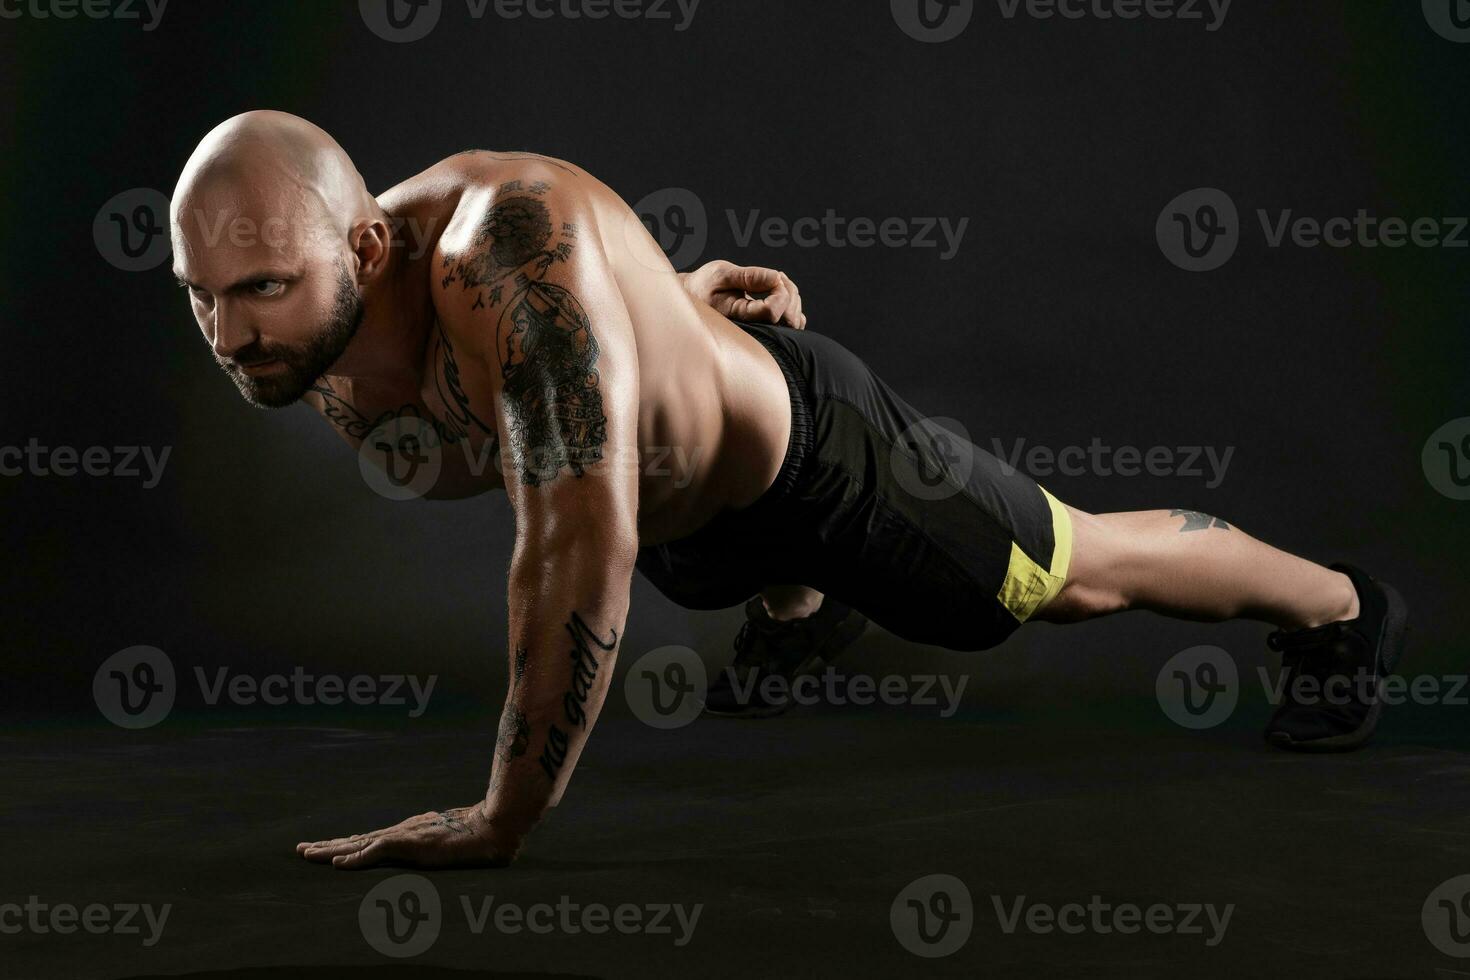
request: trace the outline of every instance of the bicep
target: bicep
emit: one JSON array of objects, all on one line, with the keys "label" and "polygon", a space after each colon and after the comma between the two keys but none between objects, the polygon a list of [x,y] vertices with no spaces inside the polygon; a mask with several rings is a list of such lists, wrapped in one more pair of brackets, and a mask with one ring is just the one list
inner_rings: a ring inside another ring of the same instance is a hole
[{"label": "bicep", "polygon": [[[591,215],[555,193],[514,198],[519,219],[533,211],[542,234],[527,243],[525,221],[499,223],[489,217],[488,254],[476,267],[495,261],[495,252],[527,259],[516,269],[505,268],[497,281],[480,286],[481,294],[462,299],[463,314],[472,320],[460,328],[472,331],[495,391],[496,423],[503,444],[506,488],[516,511],[519,536],[543,544],[598,530],[636,542],[638,377],[637,349],[629,316],[607,262]],[[517,252],[497,246],[496,229],[516,237]]]}]

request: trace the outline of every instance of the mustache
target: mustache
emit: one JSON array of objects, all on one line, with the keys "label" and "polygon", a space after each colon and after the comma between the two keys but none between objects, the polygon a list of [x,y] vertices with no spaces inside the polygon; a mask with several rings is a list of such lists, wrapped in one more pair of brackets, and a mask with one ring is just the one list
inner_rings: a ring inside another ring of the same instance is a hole
[{"label": "mustache", "polygon": [[248,347],[240,349],[232,358],[223,358],[216,355],[216,359],[224,368],[247,367],[275,360],[292,363],[293,352],[289,348],[263,345],[256,341]]}]

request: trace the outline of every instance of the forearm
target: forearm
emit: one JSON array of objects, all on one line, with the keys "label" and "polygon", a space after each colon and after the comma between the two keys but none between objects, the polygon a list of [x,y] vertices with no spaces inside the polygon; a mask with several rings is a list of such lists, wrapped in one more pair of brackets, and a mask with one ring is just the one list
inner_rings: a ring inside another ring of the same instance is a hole
[{"label": "forearm", "polygon": [[486,810],[492,824],[518,842],[561,797],[604,702],[627,616],[634,549],[599,547],[585,538],[574,548],[518,548],[510,573],[510,668],[509,689],[499,727]]}]

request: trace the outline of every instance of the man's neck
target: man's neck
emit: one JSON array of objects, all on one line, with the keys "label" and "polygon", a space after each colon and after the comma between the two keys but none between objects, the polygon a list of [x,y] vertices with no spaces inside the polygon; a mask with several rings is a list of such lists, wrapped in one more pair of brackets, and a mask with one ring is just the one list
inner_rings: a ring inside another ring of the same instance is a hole
[{"label": "man's neck", "polygon": [[342,355],[325,375],[326,379],[339,379],[352,384],[389,387],[416,386],[420,383],[425,348],[433,330],[434,316],[421,263],[412,261],[403,244],[390,247],[388,260],[381,272],[363,287],[364,316],[358,330]]}]

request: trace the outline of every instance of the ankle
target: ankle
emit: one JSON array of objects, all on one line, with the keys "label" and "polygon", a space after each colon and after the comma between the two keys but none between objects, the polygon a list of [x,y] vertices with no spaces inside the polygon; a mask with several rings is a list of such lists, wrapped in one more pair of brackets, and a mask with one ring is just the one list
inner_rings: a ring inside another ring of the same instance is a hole
[{"label": "ankle", "polygon": [[771,619],[778,622],[783,622],[804,619],[815,613],[822,606],[822,597],[819,593],[816,597],[778,602],[773,606],[771,602],[763,596],[762,601],[765,608]]},{"label": "ankle", "polygon": [[1320,610],[1315,610],[1301,622],[1284,628],[1293,629],[1311,628],[1334,622],[1347,621],[1358,618],[1361,612],[1359,597],[1351,578],[1340,572],[1333,572],[1336,578],[1335,587],[1330,596]]}]

